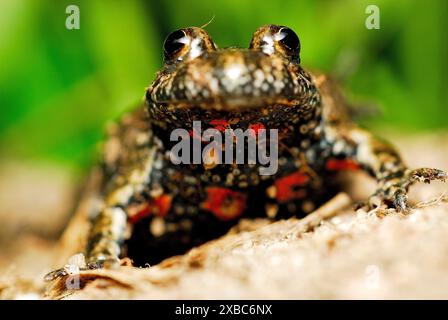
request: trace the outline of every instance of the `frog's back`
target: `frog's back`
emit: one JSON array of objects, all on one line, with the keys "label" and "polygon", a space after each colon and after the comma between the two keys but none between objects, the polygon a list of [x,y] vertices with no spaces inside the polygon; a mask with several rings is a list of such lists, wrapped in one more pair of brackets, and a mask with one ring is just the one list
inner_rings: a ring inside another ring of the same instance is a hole
[{"label": "frog's back", "polygon": [[322,114],[324,121],[328,124],[336,125],[338,124],[342,125],[350,122],[350,107],[338,83],[331,77],[322,73],[314,72],[311,75],[319,93],[320,93],[322,106]]}]

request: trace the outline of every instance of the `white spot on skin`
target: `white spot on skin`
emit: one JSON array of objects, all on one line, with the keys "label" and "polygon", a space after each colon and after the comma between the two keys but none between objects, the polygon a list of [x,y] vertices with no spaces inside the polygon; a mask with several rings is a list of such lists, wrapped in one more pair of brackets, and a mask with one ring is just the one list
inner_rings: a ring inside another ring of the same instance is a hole
[{"label": "white spot on skin", "polygon": [[358,145],[357,154],[358,161],[362,163],[372,163],[372,159],[373,159],[371,151],[370,146],[369,140],[370,136],[365,134],[361,131],[356,131],[355,129],[352,133],[351,137],[357,144]]},{"label": "white spot on skin", "polygon": [[285,86],[283,81],[275,81],[274,83],[274,87],[278,93],[281,92],[281,91],[284,87]]},{"label": "white spot on skin", "polygon": [[[247,70],[246,65],[242,62],[238,61],[238,63],[234,63],[230,64],[224,68],[223,73],[224,71],[224,76],[221,80],[221,83],[229,94],[237,96],[243,93],[244,86],[250,79],[247,74]],[[244,101],[232,100],[232,103],[239,104],[244,103]]]},{"label": "white spot on skin", "polygon": [[228,68],[225,71],[225,75],[231,80],[237,80],[240,76],[242,74],[241,65],[237,64],[233,64],[235,65],[232,65]]},{"label": "white spot on skin", "polygon": [[262,41],[266,43],[267,44],[262,46],[262,50],[265,54],[270,55],[272,55],[274,52],[274,45],[273,40],[271,36],[264,36],[262,40]]},{"label": "white spot on skin", "polygon": [[201,55],[203,51],[200,45],[201,42],[200,39],[196,38],[191,42],[190,47],[190,58],[193,59]]},{"label": "white spot on skin", "polygon": [[301,147],[304,148],[308,148],[310,145],[310,141],[307,139],[305,139],[301,141]]},{"label": "white spot on skin", "polygon": [[148,143],[149,139],[149,135],[146,133],[139,133],[136,137],[136,141],[138,145],[143,145],[147,143]]},{"label": "white spot on skin", "polygon": [[278,212],[278,206],[274,204],[268,204],[265,209],[266,213],[266,215],[270,218],[275,218]]},{"label": "white spot on skin", "polygon": [[344,142],[342,141],[336,141],[333,148],[333,152],[336,154],[339,154],[343,152],[344,150]]},{"label": "white spot on skin", "polygon": [[111,219],[112,225],[111,223],[110,229],[111,233],[116,236],[122,234],[126,225],[127,217],[126,213],[120,208],[110,208],[104,210],[110,212],[105,215],[107,215],[114,218]]},{"label": "white spot on skin", "polygon": [[265,79],[264,74],[262,70],[259,69],[255,71],[253,75],[254,75],[254,79],[253,86],[255,88],[259,88],[261,86]]},{"label": "white spot on skin", "polygon": [[188,99],[192,99],[191,100],[195,98],[197,94],[197,89],[194,82],[193,81],[189,81],[186,83],[186,87],[187,89],[185,93]]},{"label": "white spot on skin", "polygon": [[153,236],[158,237],[162,236],[165,232],[166,228],[164,220],[160,217],[154,217],[151,222],[150,225],[150,231]]},{"label": "white spot on skin", "polygon": [[216,78],[212,78],[209,83],[209,87],[211,91],[215,94],[217,94],[219,91],[219,87],[218,80]]}]

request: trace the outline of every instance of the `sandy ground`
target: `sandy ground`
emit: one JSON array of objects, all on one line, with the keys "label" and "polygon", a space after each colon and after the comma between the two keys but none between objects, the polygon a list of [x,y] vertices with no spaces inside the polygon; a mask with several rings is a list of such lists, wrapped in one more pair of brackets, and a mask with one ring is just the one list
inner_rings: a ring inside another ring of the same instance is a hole
[{"label": "sandy ground", "polygon": [[[355,212],[348,203],[348,196],[343,193],[327,208],[304,220],[293,219],[269,224],[265,221],[244,221],[228,235],[197,248],[182,256],[171,258],[156,266],[143,269],[123,267],[117,270],[97,270],[47,284],[42,281],[43,275],[52,268],[61,254],[55,245],[54,237],[63,226],[70,206],[61,205],[58,213],[50,200],[40,208],[48,215],[28,221],[24,214],[22,220],[17,216],[12,225],[9,205],[5,210],[4,201],[0,204],[0,220],[5,227],[1,237],[0,270],[0,297],[4,299],[36,299],[47,298],[86,299],[196,299],[218,298],[231,299],[296,299],[427,298],[448,298],[448,200],[448,184],[434,183],[430,185],[418,185],[412,189],[411,198],[417,206],[410,214],[405,216],[391,210],[366,212],[361,210]],[[404,138],[397,140],[404,157],[411,167],[429,166],[448,170],[448,135],[429,136]],[[354,199],[364,198],[375,185],[364,177],[357,177],[347,192]],[[55,198],[73,199],[74,192],[69,179],[58,179],[57,190],[66,190]],[[22,213],[27,204],[22,203],[12,209]],[[25,186],[34,185],[28,181]]]}]

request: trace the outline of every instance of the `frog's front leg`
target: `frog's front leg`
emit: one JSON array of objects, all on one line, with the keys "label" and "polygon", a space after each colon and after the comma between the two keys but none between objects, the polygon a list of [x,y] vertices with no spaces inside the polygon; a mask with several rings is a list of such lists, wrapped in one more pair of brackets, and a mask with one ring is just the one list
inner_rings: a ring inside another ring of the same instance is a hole
[{"label": "frog's front leg", "polygon": [[[104,201],[104,208],[91,220],[91,227],[86,248],[87,266],[89,269],[106,267],[113,267],[119,265],[121,252],[125,238],[125,234],[128,222],[128,210],[141,202],[151,202],[151,178],[154,173],[154,161],[162,162],[161,158],[157,160],[156,154],[161,155],[160,149],[152,148],[149,151],[145,152],[141,160],[142,164],[136,167],[131,166],[126,175],[123,176],[126,182],[120,185],[116,185],[113,180],[110,190],[105,194]],[[158,170],[162,170],[163,165],[161,163]],[[157,171],[160,175],[164,174]]]},{"label": "frog's front leg", "polygon": [[[125,188],[119,188],[108,197],[109,203],[106,201],[104,208],[99,211],[96,216],[91,218],[91,227],[87,241],[86,251],[86,266],[78,266],[79,270],[88,270],[106,267],[114,267],[120,264],[120,255],[125,233],[127,222],[127,214],[122,208],[121,202],[129,202],[131,195]],[[47,281],[51,281],[57,278],[68,276],[71,272],[70,270],[71,266],[69,264],[61,268],[51,271],[43,278]]]},{"label": "frog's front leg", "polygon": [[106,266],[114,266],[119,264],[119,257],[121,253],[121,248],[123,244],[127,221],[127,216],[125,211],[118,205],[116,206],[108,207],[101,211],[92,223],[92,227],[90,232],[86,250],[87,263],[88,269],[99,268]]},{"label": "frog's front leg", "polygon": [[408,188],[415,182],[420,181],[428,183],[433,180],[440,180],[444,181],[447,177],[446,171],[430,168],[408,169],[397,152],[392,146],[376,137],[370,133],[353,125],[341,128],[333,127],[327,128],[326,132],[326,136],[331,146],[331,156],[338,158],[345,158],[351,160],[365,170],[378,181],[378,186],[377,191],[369,198],[368,207],[372,208],[382,203],[396,208],[401,211],[408,211],[407,196]]}]

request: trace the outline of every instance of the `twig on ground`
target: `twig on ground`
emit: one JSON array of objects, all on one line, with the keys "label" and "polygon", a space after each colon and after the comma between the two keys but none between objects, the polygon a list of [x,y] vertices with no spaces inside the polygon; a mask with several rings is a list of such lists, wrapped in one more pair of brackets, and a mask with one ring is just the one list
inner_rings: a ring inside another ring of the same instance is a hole
[{"label": "twig on ground", "polygon": [[435,205],[440,203],[443,202],[448,202],[448,196],[445,191],[439,195],[439,196],[428,201],[422,201],[416,204],[413,208],[422,208]]},{"label": "twig on ground", "polygon": [[320,225],[322,221],[326,220],[335,216],[343,209],[347,207],[352,203],[352,199],[345,193],[338,193],[338,194],[316,210],[311,213],[299,221],[297,226],[293,232],[297,235],[307,232],[311,231],[315,228]]}]

